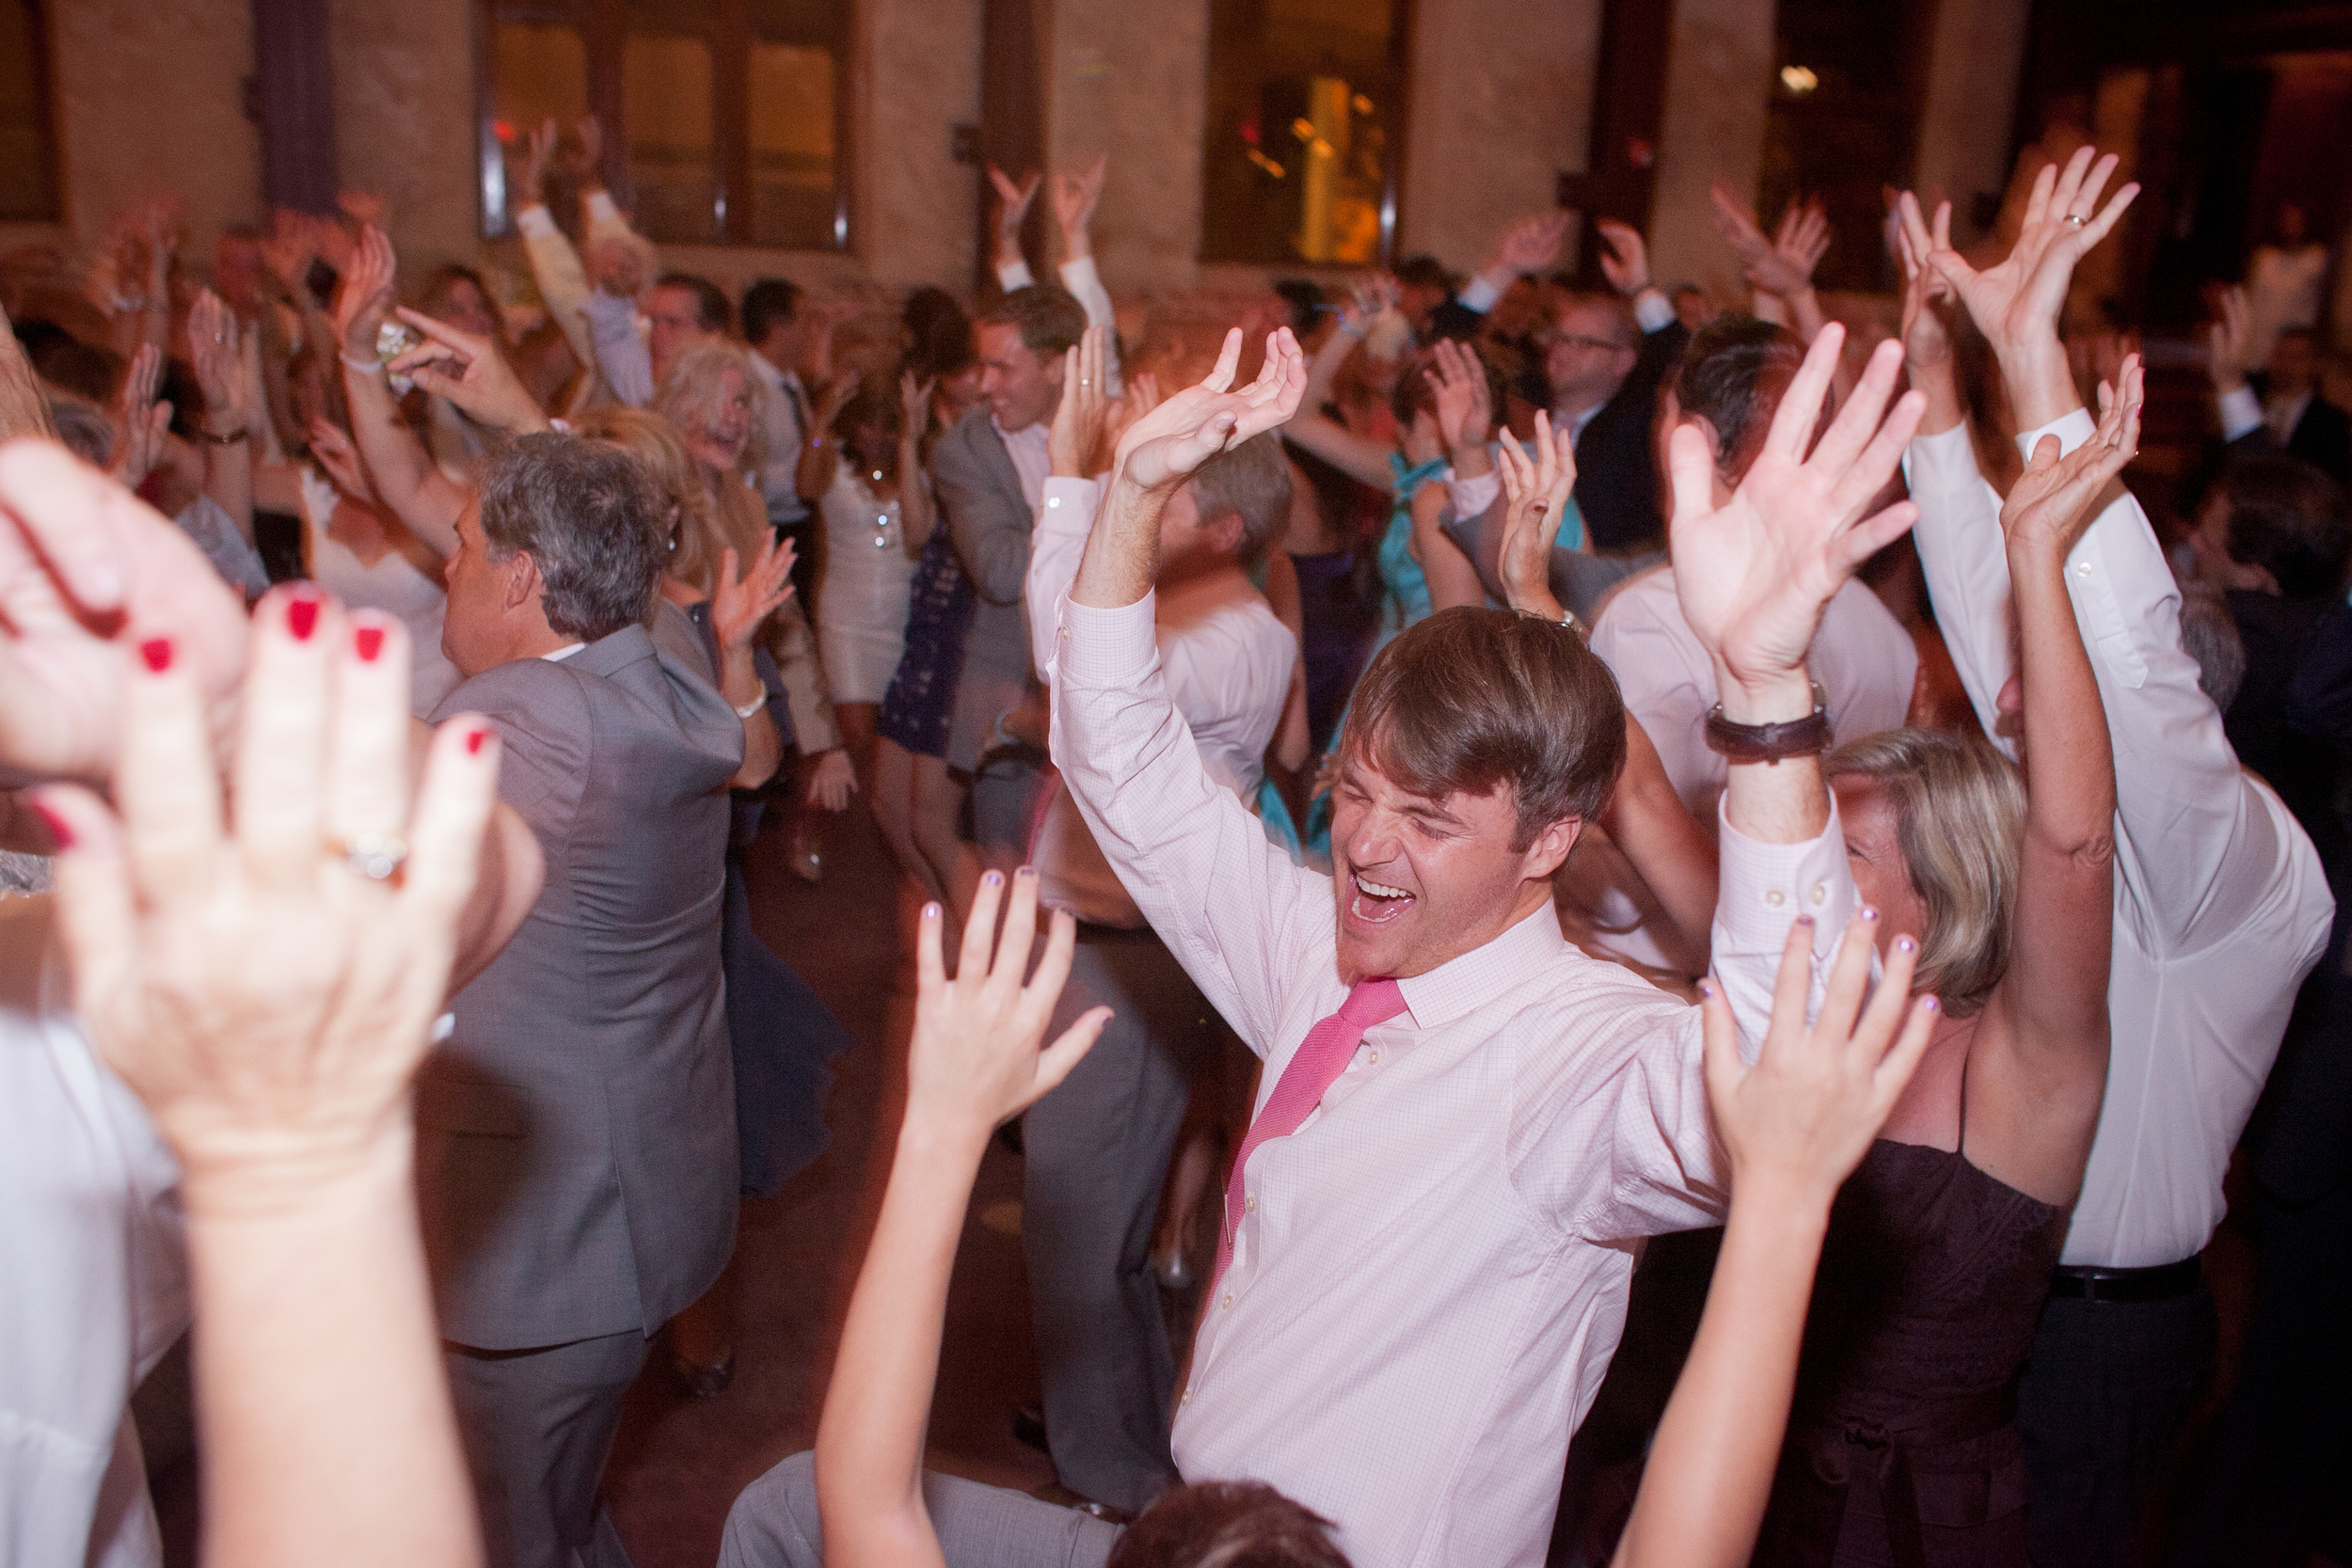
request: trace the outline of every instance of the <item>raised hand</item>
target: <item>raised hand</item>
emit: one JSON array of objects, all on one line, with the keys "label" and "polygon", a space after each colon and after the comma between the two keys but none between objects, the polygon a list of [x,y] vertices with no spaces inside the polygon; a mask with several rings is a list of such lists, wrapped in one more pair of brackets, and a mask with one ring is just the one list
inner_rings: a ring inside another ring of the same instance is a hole
[{"label": "raised hand", "polygon": [[1832,243],[1825,213],[1818,200],[1801,203],[1792,198],[1786,209],[1772,246],[1774,261],[1784,270],[1779,275],[1798,293],[1810,287],[1811,277]]},{"label": "raised hand", "polygon": [[1057,171],[1053,179],[1053,201],[1057,226],[1062,236],[1064,259],[1074,260],[1090,255],[1090,223],[1104,188],[1107,161],[1107,151],[1099,154],[1076,175]]},{"label": "raised hand", "polygon": [[281,208],[272,212],[272,233],[258,245],[265,266],[289,296],[300,304],[308,299],[307,273],[316,252],[315,227],[307,214]]},{"label": "raised hand", "polygon": [[902,431],[905,439],[917,443],[928,429],[931,417],[933,397],[936,387],[935,380],[921,380],[912,369],[902,372],[899,384],[903,424]]},{"label": "raised hand", "polygon": [[403,307],[396,311],[400,318],[423,335],[427,341],[394,359],[387,369],[393,374],[408,376],[416,386],[446,399],[483,424],[516,434],[551,429],[547,417],[491,341],[462,332],[426,314]]},{"label": "raised hand", "polygon": [[1919,952],[1914,937],[1899,936],[1884,957],[1883,976],[1873,991],[1869,974],[1876,929],[1870,911],[1850,923],[1835,959],[1818,1018],[1808,1026],[1806,1010],[1813,933],[1808,923],[1793,923],[1785,945],[1768,1032],[1753,1068],[1740,1062],[1732,1010],[1719,984],[1702,986],[1707,1085],[1715,1125],[1730,1159],[1735,1203],[1761,1189],[1773,1202],[1822,1212],[1867,1151],[1923,1057],[1940,1009],[1937,998],[1907,994]]},{"label": "raised hand", "polygon": [[191,360],[205,404],[205,425],[210,434],[225,436],[247,425],[251,414],[246,404],[241,340],[233,310],[210,289],[200,291],[189,311],[187,329]]},{"label": "raised hand", "polygon": [[1952,205],[1947,201],[1938,203],[1931,227],[1926,222],[1915,193],[1904,191],[1897,198],[1895,236],[1898,257],[1906,279],[1900,332],[1905,347],[1906,364],[1916,379],[1925,372],[1949,377],[1957,297],[1942,273],[1930,264],[1929,257],[1950,248],[1949,229]]},{"label": "raised hand", "polygon": [[539,126],[525,133],[523,153],[510,205],[518,211],[532,205],[544,205],[546,178],[555,160],[560,135],[555,118],[548,116]]},{"label": "raised hand", "polygon": [[375,496],[363,464],[349,436],[342,429],[325,419],[313,418],[309,426],[309,451],[337,486],[349,499],[366,504],[373,504]]},{"label": "raised hand", "polygon": [[119,393],[117,411],[118,439],[110,462],[110,474],[127,489],[136,490],[161,459],[173,408],[169,403],[156,401],[163,372],[163,355],[152,343],[142,345],[132,362]]},{"label": "raised hand", "polygon": [[2045,166],[2034,181],[2020,235],[2007,259],[1980,272],[1948,245],[1931,252],[1930,262],[1948,279],[1998,356],[2058,347],[2057,326],[2074,270],[2081,258],[2111,230],[2141,187],[2127,182],[2100,209],[2099,196],[2120,162],[2115,154],[2098,155],[2088,144],[2076,151],[2061,171],[2056,165]]},{"label": "raised hand", "polygon": [[1105,368],[1110,332],[1104,325],[1091,325],[1085,329],[1079,343],[1066,352],[1062,391],[1049,436],[1050,472],[1056,477],[1090,478],[1101,469],[1100,458],[1113,406],[1105,387]]},{"label": "raised hand", "polygon": [[1532,462],[1513,438],[1500,442],[1497,451],[1507,505],[1500,548],[1499,566],[1511,608],[1556,621],[1565,616],[1549,586],[1550,559],[1576,479],[1573,443],[1564,431],[1555,436],[1547,414],[1539,410],[1535,418],[1534,442],[1537,454]]},{"label": "raised hand", "polygon": [[[1034,1103],[1059,1084],[1085,1054],[1112,1015],[1109,1007],[1094,1007],[1041,1051],[1045,1029],[1069,974],[1076,926],[1069,912],[1056,909],[1036,973],[1023,983],[1036,934],[1037,877],[1025,866],[1012,877],[1010,900],[1005,900],[1005,876],[993,871],[982,877],[964,932],[955,978],[946,977],[943,960],[943,911],[936,902],[924,907],[917,936],[918,1000],[909,1058],[907,1126],[957,1131],[980,1137]],[[998,907],[1006,903],[1002,941],[996,941]]]},{"label": "raised hand", "polygon": [[1599,261],[1605,277],[1618,293],[1629,298],[1640,294],[1651,286],[1645,243],[1642,235],[1630,226],[1613,219],[1603,219],[1596,226],[1604,246]]},{"label": "raised hand", "polygon": [[1288,326],[1269,334],[1261,377],[1237,391],[1232,389],[1243,337],[1239,328],[1229,330],[1215,367],[1202,382],[1175,394],[1132,423],[1120,437],[1115,460],[1115,477],[1148,492],[1173,488],[1211,456],[1286,422],[1296,411],[1306,386],[1305,361]]},{"label": "raised hand", "polygon": [[42,385],[8,320],[6,310],[0,309],[0,442],[30,436],[54,438],[55,432]]},{"label": "raised hand", "polygon": [[574,137],[570,143],[558,143],[558,150],[565,169],[573,178],[582,198],[604,188],[601,126],[598,117],[592,113],[581,117],[574,125]]},{"label": "raised hand", "polygon": [[738,577],[739,558],[734,548],[723,550],[711,594],[709,611],[712,628],[723,650],[747,647],[768,617],[794,593],[789,574],[796,554],[793,545],[768,534],[749,571]]},{"label": "raised hand", "polygon": [[2044,435],[2001,508],[2000,520],[2010,551],[2067,556],[2101,509],[2098,502],[2109,484],[2137,454],[2144,396],[2144,375],[2139,355],[2127,355],[2113,384],[2104,380],[2097,386],[2101,415],[2094,436],[2061,458],[2058,436]]},{"label": "raised hand", "polygon": [[242,598],[223,581],[188,537],[119,485],[80,463],[55,443],[19,440],[0,449],[0,765],[23,775],[100,781],[111,770],[122,723],[124,682],[141,643],[168,638],[184,670],[206,691],[215,736],[225,736],[233,716],[245,653],[246,617]]},{"label": "raised hand", "polygon": [[1114,451],[1128,429],[1160,404],[1162,398],[1156,372],[1150,371],[1139,371],[1126,374],[1123,378],[1121,396],[1114,402],[1105,437]]},{"label": "raised hand", "polygon": [[1000,265],[1021,259],[1020,232],[1041,182],[1042,175],[1032,171],[1024,182],[1017,183],[995,166],[990,165],[988,174],[995,194],[995,228],[998,245],[997,259]]},{"label": "raised hand", "polygon": [[395,302],[393,285],[397,261],[388,235],[371,224],[363,229],[349,267],[342,273],[335,302],[335,322],[342,353],[354,360],[375,358],[377,333]]},{"label": "raised hand", "polygon": [[1449,451],[1463,452],[1475,446],[1482,455],[1494,425],[1491,392],[1484,365],[1473,348],[1452,340],[1439,340],[1433,348],[1433,364],[1422,372],[1436,397],[1436,410],[1443,444]]},{"label": "raised hand", "polygon": [[358,189],[347,189],[338,193],[336,203],[338,211],[355,226],[363,229],[368,227],[384,228],[389,213],[389,203],[380,194]]},{"label": "raised hand", "polygon": [[2219,291],[2217,300],[2219,314],[2210,330],[2209,375],[2217,397],[2247,385],[2252,324],[2250,304],[2244,289],[2233,284]]},{"label": "raised hand", "polygon": [[298,1201],[309,1184],[360,1165],[388,1150],[405,1163],[410,1081],[449,989],[460,918],[475,884],[500,757],[495,730],[477,718],[444,724],[428,755],[421,791],[410,801],[407,634],[395,618],[368,611],[350,617],[308,587],[275,592],[254,615],[245,722],[227,792],[211,750],[203,687],[167,641],[146,655],[126,683],[114,812],[85,789],[45,790],[40,803],[61,830],[57,888],[80,1015],[101,1052],[148,1104],[192,1180],[247,1182],[254,1201]]},{"label": "raised hand", "polygon": [[[1675,506],[1668,539],[1684,618],[1716,664],[1724,716],[1739,723],[1799,718],[1811,707],[1804,663],[1827,603],[1863,561],[1909,529],[1917,510],[1906,500],[1865,518],[1864,510],[1890,479],[1926,405],[1922,393],[1909,392],[1886,412],[1903,351],[1892,339],[1878,346],[1859,385],[1808,457],[1806,451],[1842,349],[1843,328],[1832,323],[1820,333],[1781,402],[1760,452],[1731,499],[1717,505],[1715,458],[1707,436],[1687,422],[1673,431],[1668,450]],[[1805,700],[1803,710],[1751,716],[1770,691],[1773,707],[1787,707],[1791,693]]]},{"label": "raised hand", "polygon": [[1571,214],[1564,210],[1517,219],[1505,228],[1498,241],[1491,268],[1524,275],[1540,272],[1557,262]]}]

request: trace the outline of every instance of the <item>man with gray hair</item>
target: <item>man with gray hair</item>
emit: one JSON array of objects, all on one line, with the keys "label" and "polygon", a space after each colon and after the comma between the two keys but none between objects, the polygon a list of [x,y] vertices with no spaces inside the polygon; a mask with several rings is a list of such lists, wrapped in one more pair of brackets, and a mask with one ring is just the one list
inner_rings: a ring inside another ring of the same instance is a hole
[{"label": "man with gray hair", "polygon": [[532,435],[493,456],[457,525],[459,550],[449,562],[444,651],[466,677],[434,716],[476,711],[497,725],[505,747],[500,793],[537,833],[548,863],[544,889],[508,947],[453,1001],[453,1035],[420,1079],[417,1110],[421,1209],[452,1383],[491,1562],[501,1568],[559,1568],[628,1560],[596,1497],[624,1397],[655,1332],[713,1282],[733,1247],[739,1156],[720,963],[723,859],[729,823],[727,782],[742,760],[742,724],[703,677],[655,645],[644,626],[661,564],[660,509],[645,471],[619,449],[558,435]]}]

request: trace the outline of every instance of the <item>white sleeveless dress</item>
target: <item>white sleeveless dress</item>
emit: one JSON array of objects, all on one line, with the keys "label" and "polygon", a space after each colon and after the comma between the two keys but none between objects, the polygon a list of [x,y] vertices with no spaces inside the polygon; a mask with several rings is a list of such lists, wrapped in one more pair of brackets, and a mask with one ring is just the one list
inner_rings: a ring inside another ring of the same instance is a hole
[{"label": "white sleeveless dress", "polygon": [[428,717],[463,677],[444,655],[441,644],[446,595],[441,582],[423,574],[397,549],[390,549],[373,565],[363,564],[349,547],[331,537],[327,530],[340,496],[333,484],[308,467],[299,475],[312,580],[348,607],[373,609],[399,618],[406,628],[411,641],[411,712],[421,719]]},{"label": "white sleeveless dress", "polygon": [[899,502],[879,503],[862,476],[844,461],[819,505],[825,534],[825,572],[817,600],[819,654],[834,700],[838,703],[880,703],[903,655],[911,591],[916,565],[904,549]]}]

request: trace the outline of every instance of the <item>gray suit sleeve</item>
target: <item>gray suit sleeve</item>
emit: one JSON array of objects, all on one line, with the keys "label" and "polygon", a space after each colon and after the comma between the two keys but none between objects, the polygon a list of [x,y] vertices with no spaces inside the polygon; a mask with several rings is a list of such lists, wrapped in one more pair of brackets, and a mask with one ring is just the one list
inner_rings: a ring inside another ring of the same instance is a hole
[{"label": "gray suit sleeve", "polygon": [[971,449],[968,437],[961,431],[939,447],[932,463],[933,484],[958,556],[982,599],[1000,605],[1017,604],[1022,598],[1029,560],[1033,518],[1023,505],[1009,503],[997,485],[992,484]]},{"label": "gray suit sleeve", "polygon": [[576,680],[558,664],[526,658],[499,666],[462,684],[443,700],[434,721],[463,711],[477,712],[496,725],[501,740],[499,784],[501,798],[544,836],[550,826],[545,819],[551,804],[579,799],[579,781],[588,768],[591,726],[587,705]]}]

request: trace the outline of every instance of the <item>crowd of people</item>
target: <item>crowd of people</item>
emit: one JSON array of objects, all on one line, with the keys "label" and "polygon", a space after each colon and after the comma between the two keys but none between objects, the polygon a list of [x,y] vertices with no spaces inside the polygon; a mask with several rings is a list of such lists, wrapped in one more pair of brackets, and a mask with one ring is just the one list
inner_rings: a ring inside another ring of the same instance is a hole
[{"label": "crowd of people", "polygon": [[[2216,292],[2210,438],[2168,539],[2130,486],[2150,378],[2131,342],[2069,335],[2074,271],[2133,202],[2092,147],[2033,167],[2001,233],[1956,249],[1947,205],[1889,199],[1899,312],[1841,321],[1810,284],[1831,235],[1801,204],[1772,232],[1727,189],[1711,205],[1753,297],[1660,289],[1634,227],[1599,220],[1600,290],[1561,269],[1574,214],[1514,221],[1468,280],[1422,257],[1340,293],[1285,280],[1203,338],[1114,302],[1089,237],[1109,166],[994,183],[997,288],[974,311],[938,287],[884,305],[668,271],[605,187],[596,120],[529,134],[514,168],[527,289],[453,264],[405,286],[380,202],[227,233],[202,277],[167,198],[128,216],[76,292],[0,276],[0,865],[21,895],[0,898],[0,1541],[19,1562],[159,1563],[130,1394],[191,1330],[210,1560],[558,1566],[630,1560],[598,1491],[628,1393],[652,1354],[696,1397],[733,1376],[737,1212],[817,1159],[843,1026],[754,928],[745,860],[765,828],[825,894],[900,911],[915,1003],[903,1115],[812,1449],[746,1487],[726,1521],[723,1564],[1872,1565],[2287,1564],[2352,1558],[2352,994],[2333,890],[2345,868],[2352,713],[2352,420],[2327,401],[2316,333],[2239,291]],[[1058,1479],[1033,1496],[924,1469],[949,1275],[982,1155],[1010,1137],[1041,1402],[1017,1417]],[[2225,1385],[2201,1255],[2233,1210],[2260,1239],[2251,1312]],[[826,861],[824,820],[866,801],[898,877],[860,887]],[[1041,193],[1061,241],[1057,283],[1035,279],[1020,238]]]}]

